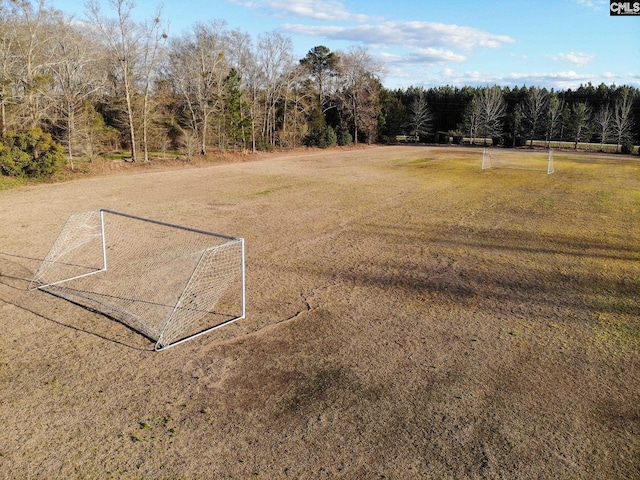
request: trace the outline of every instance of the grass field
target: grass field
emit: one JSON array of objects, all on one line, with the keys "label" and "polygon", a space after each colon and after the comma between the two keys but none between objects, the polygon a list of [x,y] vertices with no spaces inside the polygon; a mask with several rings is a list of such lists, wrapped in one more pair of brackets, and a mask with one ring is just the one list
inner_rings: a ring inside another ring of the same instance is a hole
[{"label": "grass field", "polygon": [[[140,170],[61,183],[16,188],[0,192],[0,426],[0,478],[151,478],[155,479],[248,478],[519,478],[640,479],[640,162],[630,157],[554,151],[555,173],[481,168],[482,149],[401,146],[302,152],[205,167]],[[30,279],[70,213],[106,208],[247,239],[247,319],[159,354],[153,343],[119,323],[42,292],[25,291]]]}]

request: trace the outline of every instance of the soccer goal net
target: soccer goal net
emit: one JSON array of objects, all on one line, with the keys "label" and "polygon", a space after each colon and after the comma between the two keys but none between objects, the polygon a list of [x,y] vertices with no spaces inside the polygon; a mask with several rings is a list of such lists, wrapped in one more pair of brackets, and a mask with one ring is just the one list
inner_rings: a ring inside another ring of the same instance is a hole
[{"label": "soccer goal net", "polygon": [[40,289],[115,319],[155,341],[155,349],[160,351],[245,317],[245,292],[244,239],[219,234],[108,210],[102,209],[73,215],[69,218],[31,281],[30,289]]},{"label": "soccer goal net", "polygon": [[551,150],[542,152],[538,151],[528,151],[508,149],[502,150],[484,148],[482,156],[482,170],[491,168],[500,169],[506,169],[527,170],[544,172],[550,174],[555,172],[553,158],[553,154]]}]

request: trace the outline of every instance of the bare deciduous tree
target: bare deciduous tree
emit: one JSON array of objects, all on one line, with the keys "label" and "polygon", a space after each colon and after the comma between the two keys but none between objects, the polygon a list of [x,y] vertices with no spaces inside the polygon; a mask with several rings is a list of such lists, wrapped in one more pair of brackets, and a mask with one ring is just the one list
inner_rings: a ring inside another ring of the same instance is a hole
[{"label": "bare deciduous tree", "polygon": [[483,143],[486,144],[487,138],[493,138],[500,135],[502,131],[502,120],[505,116],[506,106],[501,89],[497,86],[481,88],[474,96],[473,106],[475,105],[472,114],[478,117],[473,121],[477,127],[477,135],[483,138]]},{"label": "bare deciduous tree", "polygon": [[256,58],[260,74],[261,84],[261,89],[263,96],[263,114],[261,131],[263,139],[271,146],[276,146],[276,133],[278,129],[277,110],[278,105],[285,97],[285,91],[287,84],[287,77],[293,66],[293,46],[290,38],[275,31],[259,36],[257,47]]},{"label": "bare deciduous tree", "polygon": [[339,56],[340,60],[339,74],[340,88],[338,96],[340,100],[340,109],[350,121],[353,132],[354,143],[358,144],[360,131],[364,133],[369,143],[375,140],[377,125],[380,85],[379,76],[383,71],[383,66],[373,59],[364,47],[356,47]]},{"label": "bare deciduous tree", "polygon": [[632,114],[634,100],[634,96],[628,88],[623,88],[621,97],[617,99],[614,105],[613,116],[613,129],[612,133],[616,141],[616,151],[620,151],[620,148],[623,142],[631,139],[634,125]]},{"label": "bare deciduous tree", "polygon": [[612,129],[613,112],[609,104],[604,104],[597,112],[594,117],[594,123],[597,127],[597,131],[600,137],[600,151],[604,151],[604,145],[610,137]]},{"label": "bare deciduous tree", "polygon": [[82,34],[73,24],[65,22],[57,26],[59,35],[54,47],[57,61],[51,69],[58,99],[56,103],[60,115],[59,120],[64,136],[71,168],[74,169],[74,160],[76,133],[76,116],[82,112],[88,99],[105,86],[105,76],[100,74],[101,69],[97,68],[99,64],[100,50],[99,46],[92,42],[90,37]]},{"label": "bare deciduous tree", "polygon": [[549,100],[547,107],[545,137],[546,142],[545,147],[549,149],[550,142],[557,130],[561,119],[564,108],[564,100],[561,100],[556,93],[550,93]]},{"label": "bare deciduous tree", "polygon": [[422,132],[427,132],[432,121],[433,117],[428,107],[425,91],[421,90],[419,92],[411,102],[408,109],[409,117],[408,125],[410,128],[413,135],[417,137]]},{"label": "bare deciduous tree", "polygon": [[57,33],[51,26],[54,18],[61,17],[62,13],[56,10],[47,8],[46,0],[38,0],[34,7],[29,0],[13,0],[12,2],[18,15],[14,39],[16,53],[19,57],[19,67],[17,81],[14,85],[18,96],[17,103],[21,106],[19,114],[23,126],[38,127],[48,115],[51,105],[47,98],[51,84],[50,66],[55,62],[52,46]]},{"label": "bare deciduous tree", "polygon": [[225,32],[226,22],[218,20],[205,24],[196,24],[192,31],[170,42],[168,64],[166,74],[169,81],[173,83],[176,92],[184,104],[185,110],[189,118],[189,130],[199,139],[200,153],[204,156],[207,152],[209,129],[214,115],[220,113],[223,106],[223,99],[224,81],[228,74],[230,68],[226,57]]},{"label": "bare deciduous tree", "polygon": [[109,5],[115,12],[116,16],[113,20],[102,15],[99,4],[94,0],[90,0],[87,4],[88,15],[101,33],[110,53],[112,66],[114,75],[122,85],[122,93],[124,97],[131,156],[131,161],[137,162],[137,151],[134,114],[133,97],[135,93],[135,85],[134,70],[139,58],[140,30],[132,18],[132,11],[134,7],[134,0],[108,0]]},{"label": "bare deciduous tree", "polygon": [[526,126],[527,135],[531,148],[533,148],[533,141],[540,132],[543,122],[548,103],[548,94],[546,90],[536,87],[530,87],[527,93],[527,96],[522,106],[523,119]]},{"label": "bare deciduous tree", "polygon": [[588,128],[591,115],[591,109],[585,103],[581,102],[574,105],[571,111],[570,126],[574,143],[574,149],[577,149],[579,142],[587,140],[589,133]]},{"label": "bare deciduous tree", "polygon": [[156,69],[167,35],[164,23],[161,18],[161,8],[158,9],[152,19],[148,20],[142,26],[141,53],[141,59],[140,63],[142,95],[143,100],[141,121],[142,127],[142,135],[143,157],[144,162],[149,162],[149,126],[151,122],[151,90],[156,73]]},{"label": "bare deciduous tree", "polygon": [[3,1],[0,5],[0,136],[6,136],[8,124],[8,116],[7,107],[16,101],[14,93],[16,89],[17,73],[19,62],[19,58],[15,50],[17,19],[15,8],[11,8],[11,4],[5,4]]}]

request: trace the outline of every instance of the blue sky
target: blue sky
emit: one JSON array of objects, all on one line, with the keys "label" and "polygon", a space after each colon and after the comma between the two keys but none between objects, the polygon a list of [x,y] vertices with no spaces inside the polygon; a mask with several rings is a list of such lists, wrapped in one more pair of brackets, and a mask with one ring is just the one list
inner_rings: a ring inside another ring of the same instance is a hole
[{"label": "blue sky", "polygon": [[[193,27],[194,23],[223,19],[229,27],[249,33],[255,41],[262,32],[277,31],[292,38],[297,58],[302,58],[313,46],[324,45],[333,51],[348,50],[350,46],[366,46],[373,58],[386,65],[382,83],[389,88],[405,88],[409,86],[472,85],[530,85],[559,89],[575,88],[582,84],[632,85],[640,88],[640,16],[610,17],[608,0],[453,0],[441,1],[425,0],[191,0],[137,0],[134,13],[141,20],[152,15],[157,5],[162,5],[165,19],[170,22],[169,35],[178,35]],[[82,18],[83,2],[76,0],[52,0],[50,5]],[[99,0],[105,13],[109,12],[107,0]]]}]

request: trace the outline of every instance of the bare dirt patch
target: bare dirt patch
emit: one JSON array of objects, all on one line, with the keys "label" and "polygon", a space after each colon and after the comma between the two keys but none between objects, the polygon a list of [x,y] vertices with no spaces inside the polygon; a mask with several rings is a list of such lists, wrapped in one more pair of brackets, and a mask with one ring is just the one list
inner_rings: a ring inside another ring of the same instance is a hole
[{"label": "bare dirt patch", "polygon": [[[405,146],[273,156],[258,161],[100,177],[0,192],[0,426],[0,478],[11,478],[461,478],[640,478],[640,164],[617,157],[555,153],[556,174],[510,170],[480,170],[481,150]],[[107,318],[41,292],[26,292],[29,281],[69,214],[104,208],[246,238],[247,250],[248,319],[165,352],[155,353],[148,339]]]}]

